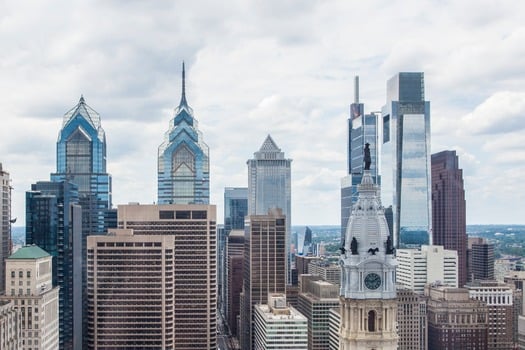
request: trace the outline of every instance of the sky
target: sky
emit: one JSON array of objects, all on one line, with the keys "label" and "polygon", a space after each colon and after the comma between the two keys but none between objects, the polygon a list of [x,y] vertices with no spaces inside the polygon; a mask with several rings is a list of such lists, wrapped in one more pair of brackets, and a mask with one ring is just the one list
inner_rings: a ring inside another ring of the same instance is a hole
[{"label": "sky", "polygon": [[12,216],[18,218],[16,225],[25,225],[25,193],[35,181],[45,181],[56,168],[56,142],[64,114],[77,104],[81,95],[101,116],[107,139],[107,169],[113,178],[113,204],[156,202],[157,170],[157,151],[180,99],[182,60],[186,63],[186,94],[210,151],[210,202],[217,205],[218,222],[222,223],[224,187],[247,187],[247,162],[269,134],[292,161],[292,225],[340,224],[340,180],[346,173],[346,125],[353,94],[353,76],[360,76],[360,102],[364,103],[366,112],[381,110],[386,98],[386,81],[400,71],[421,71],[425,73],[425,97],[431,104],[431,153],[456,149],[465,180],[468,224],[524,224],[525,176],[525,47],[524,0],[465,0],[461,1],[389,0],[346,1],[314,0],[137,1],[129,0],[79,1],[22,1],[0,0],[0,162],[13,180]]}]

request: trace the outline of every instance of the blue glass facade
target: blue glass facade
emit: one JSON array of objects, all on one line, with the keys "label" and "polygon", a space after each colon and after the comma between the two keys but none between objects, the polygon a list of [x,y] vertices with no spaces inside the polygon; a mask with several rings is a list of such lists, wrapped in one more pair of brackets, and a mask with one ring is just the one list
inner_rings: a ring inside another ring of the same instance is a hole
[{"label": "blue glass facade", "polygon": [[241,188],[226,187],[224,194],[224,224],[226,235],[232,230],[244,230],[244,222],[245,218],[248,214],[248,188],[243,187]]},{"label": "blue glass facade", "polygon": [[198,124],[193,115],[193,111],[187,103],[185,93],[185,72],[183,63],[182,97],[179,105],[175,110],[175,116],[170,122],[169,130],[165,133],[164,142],[159,146],[158,153],[158,204],[209,204],[209,148],[203,140],[202,134],[198,129]]},{"label": "blue glass facade", "polygon": [[382,137],[383,143],[380,169],[383,178],[382,195],[385,206],[392,205],[394,240],[395,245],[400,248],[413,248],[431,244],[431,179],[430,156],[430,103],[424,100],[424,73],[399,73],[387,82],[387,102],[382,111]]},{"label": "blue glass facade", "polygon": [[72,183],[63,181],[57,182],[48,182],[44,181],[31,185],[31,191],[26,192],[26,243],[37,245],[49,253],[53,258],[52,262],[53,272],[53,286],[59,286],[59,345],[61,349],[79,349],[82,345],[82,312],[81,303],[74,303],[75,300],[82,300],[82,287],[81,272],[82,264],[81,257],[82,235],[82,219],[81,208],[78,204],[78,187]]}]

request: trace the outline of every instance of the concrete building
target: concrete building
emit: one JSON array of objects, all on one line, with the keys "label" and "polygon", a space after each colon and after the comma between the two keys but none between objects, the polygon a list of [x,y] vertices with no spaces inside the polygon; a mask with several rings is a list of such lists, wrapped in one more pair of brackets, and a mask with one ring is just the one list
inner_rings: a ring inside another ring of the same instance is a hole
[{"label": "concrete building", "polygon": [[10,177],[9,173],[4,170],[0,162],[0,295],[5,293],[6,289],[5,280],[6,280],[5,271],[5,260],[11,255],[11,190],[12,190]]},{"label": "concrete building", "polygon": [[341,277],[341,266],[335,263],[330,262],[326,260],[312,260],[308,265],[308,271],[310,275],[320,276],[324,280],[333,284],[340,285]]},{"label": "concrete building", "polygon": [[329,343],[328,350],[339,350],[339,342],[340,316],[340,308],[333,308],[329,310],[328,314],[329,320],[328,318],[329,328]]},{"label": "concrete building", "polygon": [[425,288],[425,294],[428,298],[428,349],[451,349],[474,350],[481,350],[496,349],[487,344],[487,338],[489,323],[489,311],[485,303],[479,300],[475,300],[470,298],[468,289],[462,288],[452,288],[447,286],[437,285],[427,285]]},{"label": "concrete building", "polygon": [[22,349],[22,319],[20,311],[15,305],[13,301],[0,299],[0,349],[11,350],[17,350]]},{"label": "concrete building", "polygon": [[455,250],[458,254],[458,286],[463,287],[467,281],[467,247],[466,220],[466,204],[462,169],[459,168],[459,161],[455,151],[442,151],[431,156],[432,185],[432,228],[433,244],[441,246],[448,250]]},{"label": "concrete building", "polygon": [[268,215],[250,215],[245,223],[244,255],[243,272],[243,290],[241,294],[240,309],[240,342],[242,350],[251,350],[253,343],[253,307],[258,304],[268,304],[267,298],[270,293],[277,293],[286,294],[286,251],[285,247],[286,237],[286,218],[279,209],[269,210]]},{"label": "concrete building", "polygon": [[6,260],[6,283],[9,292],[0,299],[14,301],[14,307],[20,311],[22,320],[21,328],[22,336],[22,349],[27,350],[55,350],[59,348],[59,288],[52,285],[52,256],[35,245],[21,247]]},{"label": "concrete building", "polygon": [[244,230],[231,230],[228,236],[228,240],[226,246],[226,264],[227,286],[226,290],[227,302],[226,312],[228,325],[231,332],[234,336],[238,336],[237,319],[240,313],[240,295],[242,291],[243,280],[244,238]]},{"label": "concrete building", "polygon": [[286,296],[283,294],[273,293],[268,296],[268,304],[259,304],[254,306],[254,350],[309,350],[307,335],[307,318],[290,306],[286,305]]},{"label": "concrete building", "polygon": [[438,281],[451,287],[458,287],[457,262],[458,257],[456,251],[443,249],[443,246],[428,246],[424,245],[419,249],[401,249],[397,250],[397,259],[398,263],[396,276],[398,283],[421,294],[424,292],[424,288],[427,283],[432,283]]},{"label": "concrete building", "polygon": [[495,281],[477,280],[469,283],[465,286],[469,293],[470,298],[482,301],[488,306],[488,337],[487,339],[488,349],[495,350],[509,350],[513,349],[513,330],[518,328],[514,326],[513,309],[513,289],[507,284]]},{"label": "concrete building", "polygon": [[89,314],[88,341],[89,349],[137,348],[144,349],[215,349],[217,345],[217,325],[216,242],[215,231],[216,217],[215,206],[203,205],[137,205],[119,205],[118,210],[119,229],[111,230],[106,236],[90,236],[88,240],[88,303],[93,312]]},{"label": "concrete building", "polygon": [[297,310],[308,319],[308,350],[326,350],[329,346],[329,313],[330,309],[339,307],[339,286],[322,280],[319,276],[301,275],[301,288],[298,300],[298,305]]},{"label": "concrete building", "polygon": [[304,274],[310,274],[309,271],[309,266],[310,262],[320,260],[320,258],[316,256],[309,256],[297,255],[296,253],[295,258],[295,263],[297,271],[298,277],[299,277]]},{"label": "concrete building", "polygon": [[399,339],[398,342],[398,350],[424,350],[428,349],[427,307],[427,300],[423,295],[416,293],[412,290],[403,286],[398,285],[396,289],[398,304],[397,323]]},{"label": "concrete building", "polygon": [[469,237],[468,242],[467,259],[468,281],[481,280],[495,280],[494,263],[494,244],[488,242],[485,238],[477,237]]}]

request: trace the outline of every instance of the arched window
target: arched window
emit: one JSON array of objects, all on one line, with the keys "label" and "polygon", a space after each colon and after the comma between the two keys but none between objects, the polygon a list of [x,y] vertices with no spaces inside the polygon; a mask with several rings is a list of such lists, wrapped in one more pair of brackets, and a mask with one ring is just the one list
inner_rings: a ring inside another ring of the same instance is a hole
[{"label": "arched window", "polygon": [[368,331],[373,332],[377,331],[376,330],[376,313],[374,310],[370,310],[368,313]]}]

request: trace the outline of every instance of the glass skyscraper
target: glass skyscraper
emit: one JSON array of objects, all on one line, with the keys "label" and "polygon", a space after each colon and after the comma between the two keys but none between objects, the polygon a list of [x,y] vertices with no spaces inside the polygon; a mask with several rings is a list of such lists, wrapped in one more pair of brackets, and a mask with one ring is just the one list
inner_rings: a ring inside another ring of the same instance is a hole
[{"label": "glass skyscraper", "polygon": [[350,117],[348,118],[347,161],[347,175],[341,181],[341,240],[343,240],[346,230],[352,207],[357,201],[358,196],[357,187],[361,182],[364,168],[364,149],[367,142],[369,144],[371,159],[371,164],[370,173],[376,184],[381,185],[377,170],[378,148],[378,134],[377,121],[378,117],[373,113],[364,115],[364,104],[359,102],[359,79],[356,75],[354,91],[355,93],[354,102],[350,107]]},{"label": "glass skyscraper", "polygon": [[248,215],[248,189],[245,187],[226,187],[224,194],[224,227],[227,235],[231,230],[243,230],[245,217]]},{"label": "glass skyscraper", "polygon": [[291,284],[290,249],[291,221],[291,159],[285,159],[285,155],[276,144],[269,134],[258,151],[254,153],[254,158],[247,161],[248,169],[248,211],[249,215],[267,215],[270,209],[278,208],[282,210],[282,214],[286,217],[286,242],[288,281]]},{"label": "glass skyscraper", "polygon": [[26,243],[38,245],[52,256],[52,281],[54,287],[59,286],[59,349],[82,349],[82,303],[78,302],[82,297],[82,252],[82,217],[81,208],[78,204],[78,188],[74,183],[63,181],[57,182],[41,181],[31,186],[31,191],[26,192]]},{"label": "glass skyscraper", "polygon": [[203,140],[202,134],[198,129],[198,124],[193,115],[193,111],[187,103],[185,92],[185,71],[183,62],[182,77],[182,94],[180,104],[175,110],[175,116],[170,122],[169,130],[165,133],[164,142],[159,146],[158,153],[158,204],[209,204],[209,148]]},{"label": "glass skyscraper", "polygon": [[382,148],[380,162],[380,171],[382,178],[382,197],[385,207],[392,205],[393,211],[393,228],[394,244],[399,248],[413,248],[431,244],[431,182],[430,149],[430,102],[424,99],[424,73],[402,72],[391,78],[387,84],[387,103],[382,110]]}]

